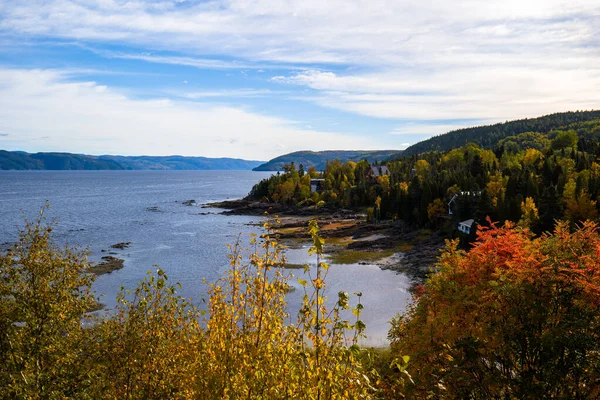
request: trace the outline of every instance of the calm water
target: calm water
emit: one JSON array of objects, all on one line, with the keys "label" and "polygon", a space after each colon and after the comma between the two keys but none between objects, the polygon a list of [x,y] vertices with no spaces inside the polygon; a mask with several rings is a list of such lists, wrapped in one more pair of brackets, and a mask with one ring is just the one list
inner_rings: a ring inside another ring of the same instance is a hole
[{"label": "calm water", "polygon": [[[267,177],[268,173],[245,171],[0,171],[0,247],[15,241],[25,219],[34,220],[47,199],[51,205],[45,216],[58,223],[53,236],[57,242],[89,249],[92,262],[111,251],[125,260],[125,268],[98,278],[94,285],[96,292],[104,295],[101,300],[109,307],[114,306],[115,295],[121,285],[131,288],[144,277],[146,272],[157,264],[167,273],[171,281],[182,283],[181,295],[197,299],[203,291],[202,278],[212,282],[222,276],[227,267],[227,244],[234,242],[239,233],[244,237],[260,230],[254,225],[262,220],[257,217],[217,215],[220,210],[186,206],[181,202],[194,199],[198,204],[242,197],[261,179]],[[404,308],[409,299],[407,278],[389,271],[381,271],[377,266],[333,265],[328,278],[329,297],[334,300],[338,291],[363,292],[364,318],[368,328],[369,344],[384,344],[389,319]],[[291,312],[295,312],[301,296],[299,288],[288,296]],[[307,262],[304,250],[293,250],[288,254],[292,262]],[[133,242],[129,248],[122,250],[109,249],[111,245],[120,242]]]}]

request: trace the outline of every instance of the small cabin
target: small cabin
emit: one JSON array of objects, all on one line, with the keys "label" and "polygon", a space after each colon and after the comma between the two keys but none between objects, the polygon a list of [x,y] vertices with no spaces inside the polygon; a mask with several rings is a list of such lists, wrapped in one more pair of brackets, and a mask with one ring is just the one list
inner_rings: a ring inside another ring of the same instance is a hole
[{"label": "small cabin", "polygon": [[323,181],[324,183],[325,179],[318,178],[320,179],[311,179],[310,181],[311,193],[320,192],[322,191]]},{"label": "small cabin", "polygon": [[474,219],[469,219],[459,223],[458,228],[459,231],[465,234],[469,235],[471,232],[472,226],[474,222]]},{"label": "small cabin", "polygon": [[390,175],[390,172],[387,166],[383,165],[381,166],[371,166],[367,173],[368,176],[374,177],[376,178],[385,175]]}]

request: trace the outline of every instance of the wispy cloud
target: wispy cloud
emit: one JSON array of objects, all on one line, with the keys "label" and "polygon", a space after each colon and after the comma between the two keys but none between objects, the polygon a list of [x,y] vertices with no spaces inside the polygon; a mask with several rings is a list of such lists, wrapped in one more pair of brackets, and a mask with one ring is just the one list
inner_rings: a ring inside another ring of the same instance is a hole
[{"label": "wispy cloud", "polygon": [[336,63],[378,66],[444,65],[449,57],[454,62],[463,63],[472,58],[485,63],[490,54],[529,54],[531,58],[544,54],[572,54],[578,49],[591,48],[598,49],[599,7],[597,0],[578,0],[567,3],[561,0],[489,0],[484,3],[474,0],[442,0],[430,3],[408,1],[369,0],[345,1],[292,0],[285,2],[270,0],[193,1],[181,4],[175,1],[97,1],[51,0],[41,3],[5,0],[1,12],[0,30],[22,34],[86,40],[116,41],[158,49],[231,56],[239,59],[301,63]]},{"label": "wispy cloud", "polygon": [[103,51],[98,53],[110,58],[114,58],[134,60],[138,60],[153,63],[187,66],[202,69],[213,69],[217,70],[226,69],[245,69],[256,70],[264,72],[264,69],[293,70],[302,70],[307,68],[292,65],[274,64],[269,64],[263,63],[255,64],[247,62],[243,62],[234,60],[230,61],[215,59],[201,58],[193,57],[169,56],[146,54],[133,54],[114,52],[109,52]]},{"label": "wispy cloud", "polygon": [[253,98],[279,95],[286,92],[280,91],[276,92],[266,89],[238,89],[234,90],[208,91],[203,91],[184,93],[178,96],[194,100],[203,99],[226,98]]},{"label": "wispy cloud", "polygon": [[13,149],[21,149],[29,151],[52,150],[83,152],[122,154],[172,154],[240,157],[267,160],[284,152],[308,147],[321,150],[336,148],[355,149],[380,147],[382,142],[346,135],[299,128],[295,122],[251,112],[247,110],[213,104],[157,99],[143,100],[130,98],[113,89],[90,82],[65,81],[65,77],[55,70],[26,70],[0,69],[0,130],[12,132],[19,139],[11,141]]},{"label": "wispy cloud", "polygon": [[310,71],[285,77],[277,76],[272,79],[277,82],[305,86],[315,90],[315,94],[303,98],[323,106],[379,118],[421,120],[473,119],[483,122],[535,116],[560,111],[597,108],[600,104],[600,66],[590,58],[579,68],[558,70],[551,66],[532,68],[522,66],[482,69],[476,67],[450,68],[446,71],[433,73],[415,71],[409,75],[398,71],[389,71],[359,75],[340,75],[330,72]]},{"label": "wispy cloud", "polygon": [[[475,123],[493,122],[569,110],[598,108],[600,104],[600,3],[596,0],[487,0],[440,0],[433,2],[416,2],[412,0],[288,0],[210,0],[206,1],[50,0],[39,2],[4,0],[0,5],[0,40],[52,40],[81,43],[104,57],[167,65],[180,65],[206,70],[236,70],[268,80],[272,70],[278,70],[268,83],[273,92],[247,90],[247,82],[238,89],[190,89],[188,99],[250,98],[281,95],[316,105],[325,110],[340,110],[357,118],[368,117],[392,122],[397,128],[390,136],[440,134],[439,129],[453,129],[466,119]],[[273,126],[290,128],[289,124],[270,118],[267,131],[274,132]],[[177,102],[168,106],[181,111],[192,106]],[[296,91],[292,96],[275,91]],[[108,90],[105,96],[121,93]],[[78,90],[82,87],[74,84],[70,90]],[[92,84],[93,91],[102,90]],[[142,103],[135,103],[138,112]]]}]

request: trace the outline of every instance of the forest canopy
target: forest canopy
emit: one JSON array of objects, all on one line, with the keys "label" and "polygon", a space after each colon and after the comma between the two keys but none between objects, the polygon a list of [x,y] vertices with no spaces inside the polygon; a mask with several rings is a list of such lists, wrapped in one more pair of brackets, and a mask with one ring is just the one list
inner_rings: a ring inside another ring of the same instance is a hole
[{"label": "forest canopy", "polygon": [[[264,201],[303,206],[314,206],[321,204],[334,208],[373,209],[373,214],[383,219],[400,219],[415,227],[439,227],[445,225],[449,215],[455,222],[472,219],[483,225],[488,215],[493,221],[510,221],[527,225],[535,232],[552,231],[556,220],[566,219],[573,227],[576,223],[597,218],[600,192],[600,120],[575,123],[545,132],[526,132],[504,137],[489,149],[472,142],[446,151],[431,151],[381,163],[328,161],[323,171],[292,164],[286,166],[284,171],[260,182],[250,191],[250,197]],[[310,183],[320,179],[317,190]]]}]

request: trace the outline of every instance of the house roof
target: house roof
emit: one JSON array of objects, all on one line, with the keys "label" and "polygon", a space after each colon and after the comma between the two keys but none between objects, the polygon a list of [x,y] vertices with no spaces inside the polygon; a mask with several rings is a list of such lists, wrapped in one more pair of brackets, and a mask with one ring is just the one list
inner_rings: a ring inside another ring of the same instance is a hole
[{"label": "house roof", "polygon": [[469,227],[471,227],[474,222],[474,219],[469,219],[464,221],[463,221],[459,223],[459,225],[463,225]]},{"label": "house roof", "polygon": [[390,172],[387,166],[371,166],[370,171],[371,174],[373,174],[373,176],[378,177],[384,175],[390,175]]}]

